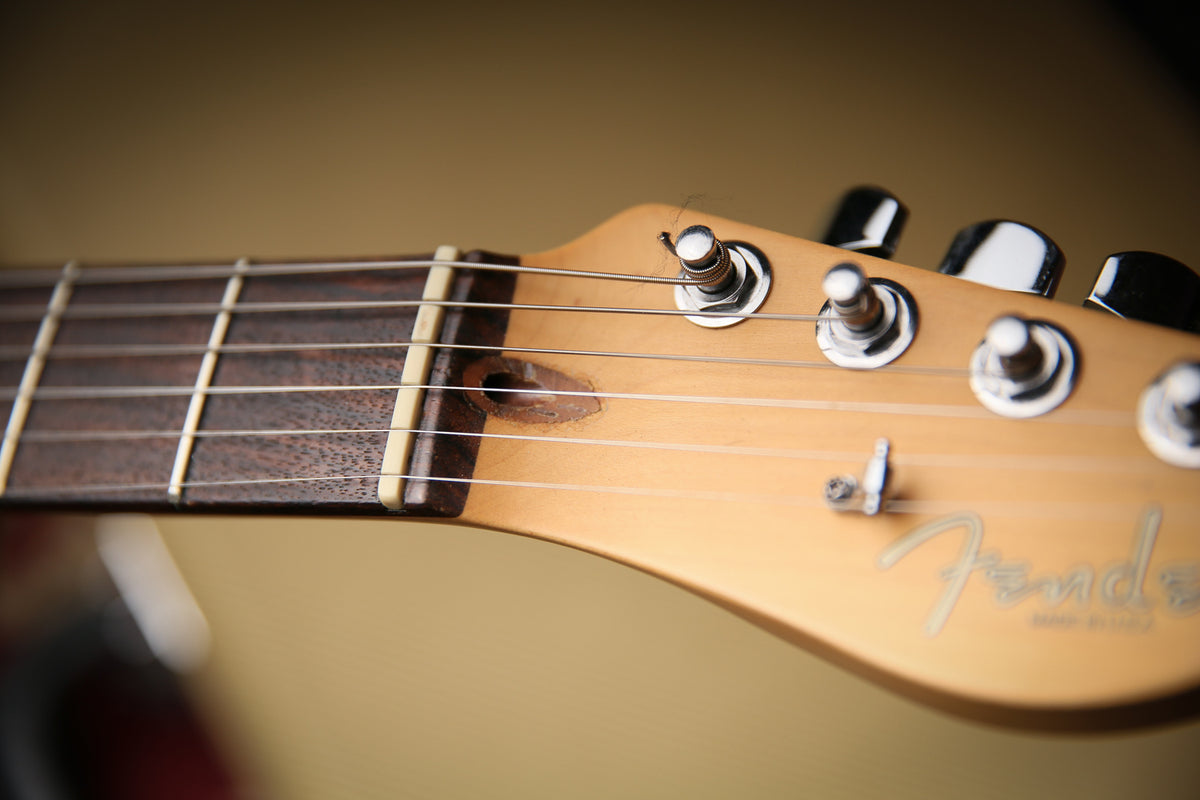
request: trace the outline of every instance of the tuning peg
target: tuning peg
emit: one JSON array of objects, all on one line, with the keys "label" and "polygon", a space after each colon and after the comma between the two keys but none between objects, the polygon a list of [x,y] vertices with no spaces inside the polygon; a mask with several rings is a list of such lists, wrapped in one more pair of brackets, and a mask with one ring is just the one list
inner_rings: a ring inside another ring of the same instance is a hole
[{"label": "tuning peg", "polygon": [[970,385],[978,400],[992,412],[1012,418],[1027,418],[1042,415],[1056,408],[1066,400],[1075,386],[1078,360],[1073,344],[1064,332],[1050,323],[1008,315],[994,320],[988,327],[983,340],[972,354],[970,365]]},{"label": "tuning peg", "polygon": [[1065,266],[1065,258],[1056,244],[1042,232],[1030,226],[1008,220],[992,220],[969,226],[958,233],[939,268],[940,272],[997,288],[1039,295],[1049,298],[1053,297]]},{"label": "tuning peg", "polygon": [[918,323],[917,306],[911,294],[900,284],[884,278],[869,279],[858,264],[847,262],[836,265],[827,272],[822,284],[828,299],[820,310],[816,324],[817,343],[825,356],[835,365],[857,369],[873,369],[892,362],[904,352],[914,339]]},{"label": "tuning peg", "polygon": [[841,200],[826,234],[822,239],[823,243],[849,250],[888,259],[894,254],[900,234],[907,219],[908,210],[895,196],[881,188],[864,186],[853,189],[846,193]]},{"label": "tuning peg", "polygon": [[1153,453],[1168,463],[1185,468],[1200,468],[1200,363],[1185,363],[1174,365],[1147,387],[1140,396],[1138,408],[1138,430],[1144,442]]},{"label": "tuning peg", "polygon": [[1125,318],[1135,319],[1195,333],[1200,331],[1200,277],[1185,265],[1169,257],[1150,252],[1132,251],[1112,255],[1103,264],[1091,293],[1084,302],[1085,307],[1101,309]]}]

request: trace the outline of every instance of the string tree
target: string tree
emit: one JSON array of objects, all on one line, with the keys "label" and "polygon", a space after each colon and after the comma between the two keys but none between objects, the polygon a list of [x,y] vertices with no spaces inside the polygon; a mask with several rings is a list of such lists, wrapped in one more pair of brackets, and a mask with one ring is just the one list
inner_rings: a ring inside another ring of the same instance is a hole
[{"label": "string tree", "polygon": [[881,438],[876,441],[873,456],[868,460],[861,478],[849,474],[832,476],[826,483],[823,490],[824,501],[830,509],[841,512],[856,511],[871,517],[879,513],[892,493],[892,468],[890,460],[890,441],[886,438]]},{"label": "string tree", "polygon": [[911,294],[901,284],[882,278],[868,278],[860,266],[852,262],[843,262],[831,268],[822,280],[822,288],[828,299],[820,310],[816,324],[816,336],[819,347],[827,359],[838,366],[857,369],[874,369],[894,361],[910,346],[915,337],[919,318],[917,306]]},{"label": "string tree", "polygon": [[688,282],[675,285],[675,306],[682,311],[705,312],[701,315],[687,316],[688,320],[703,327],[714,328],[726,327],[739,323],[763,305],[770,290],[772,273],[769,261],[760,250],[744,242],[722,242],[707,225],[693,225],[681,232],[673,243],[668,232],[659,233],[658,240],[679,261],[681,269],[678,278]]}]

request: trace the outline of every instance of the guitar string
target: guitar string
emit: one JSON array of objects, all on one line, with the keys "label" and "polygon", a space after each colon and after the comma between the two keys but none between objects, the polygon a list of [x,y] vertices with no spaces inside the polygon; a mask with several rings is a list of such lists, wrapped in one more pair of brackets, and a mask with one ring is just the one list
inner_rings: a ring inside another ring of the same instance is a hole
[{"label": "guitar string", "polygon": [[[183,490],[214,489],[262,485],[317,483],[321,482],[378,481],[385,477],[396,477],[404,480],[590,493],[628,495],[663,499],[818,508],[827,506],[818,495],[792,495],[596,484],[579,484],[532,481],[396,474],[367,473],[323,476],[297,476],[247,479],[188,481],[181,484]],[[1024,517],[1111,520],[1114,513],[1124,510],[1145,508],[1141,501],[1096,501],[1093,497],[1081,500],[1030,501],[951,500],[947,499],[911,500],[893,498],[886,501],[883,510],[889,513],[916,514],[947,514],[968,507],[980,514]],[[67,487],[12,487],[5,495],[11,499],[40,499],[68,496],[72,493],[105,494],[128,492],[159,492],[168,489],[167,483],[148,482],[124,484],[101,484]],[[1196,503],[1166,503],[1169,508],[1182,508],[1193,514]]]},{"label": "guitar string", "polygon": [[[821,318],[815,314],[683,310],[679,309],[506,303],[476,301],[432,300],[412,300],[256,302],[238,303],[235,309],[236,314],[395,309],[429,306],[447,308],[583,313],[627,314],[645,316],[677,316],[711,318],[729,318],[813,322]],[[114,304],[75,304],[64,311],[63,319],[116,320],[156,317],[205,316],[218,314],[223,309],[219,303],[146,303]],[[20,304],[0,308],[0,322],[37,321],[46,313],[44,305]]]},{"label": "guitar string", "polygon": [[[542,388],[487,387],[486,393],[536,394],[563,397],[581,397],[638,401],[671,402],[690,404],[738,406],[945,417],[1012,422],[980,407],[939,404],[917,404],[847,401],[804,400],[793,398],[743,397],[712,395],[686,395],[569,390]],[[39,400],[86,400],[192,396],[197,390],[191,386],[152,386],[58,387],[40,387],[33,396]],[[203,390],[204,394],[212,396],[374,391],[410,389],[482,392],[483,388],[474,386],[425,384],[407,385],[385,384],[323,386],[213,386]],[[1126,427],[1133,423],[1133,412],[1107,411],[1084,409],[1061,409],[1053,418],[1035,417],[1030,422]],[[0,400],[15,399],[16,390],[0,390]]]},{"label": "guitar string", "polygon": [[[543,275],[666,285],[700,286],[705,280],[673,276],[659,276],[563,268],[464,261],[442,261],[431,259],[402,259],[404,260],[288,262],[251,264],[244,273],[246,278],[338,274],[348,272],[364,272],[421,269],[443,266],[493,272]],[[83,270],[79,283],[85,285],[131,284],[204,279],[227,279],[238,273],[232,265],[214,265],[153,265],[126,267],[90,267]],[[0,273],[0,289],[53,287],[61,276],[60,269],[34,269],[30,270],[5,270]]]},{"label": "guitar string", "polygon": [[[48,360],[121,358],[128,357],[157,357],[177,355],[202,355],[210,350],[221,355],[227,355],[314,351],[406,349],[414,345],[407,342],[330,342],[227,344],[212,348],[202,345],[71,345],[53,346],[46,354]],[[506,352],[530,354],[659,360],[731,365],[838,370],[845,369],[829,362],[683,354],[526,347],[506,345],[450,344],[442,343],[437,348],[487,352]],[[949,367],[929,367],[891,364],[872,372],[963,378],[969,375],[969,369]],[[0,346],[0,361],[25,361],[30,351],[20,346]],[[0,390],[14,387],[0,385]]]},{"label": "guitar string", "polygon": [[[819,407],[888,413],[915,413],[899,404],[819,404],[815,407],[811,401],[779,401],[767,398],[719,398],[695,396],[635,395],[616,393],[538,391],[539,394],[568,394],[597,396],[615,399],[670,400],[688,402],[744,404],[807,408]],[[737,316],[799,321],[814,321],[817,315],[771,314],[731,314],[719,312],[691,312],[672,309],[650,309],[453,302],[447,301],[435,304],[463,308],[497,308],[544,311],[573,311],[681,316]],[[215,313],[219,308],[214,304],[114,304],[93,306],[76,306],[71,316],[78,318],[112,319],[124,316],[171,316]],[[370,301],[366,302],[266,303],[239,305],[238,311],[247,313],[411,307],[431,304],[427,301]],[[322,271],[343,271],[421,267],[448,262],[415,261],[411,262],[377,262],[365,265],[359,262],[294,265],[267,265],[267,269],[257,269],[256,274],[301,274]],[[475,264],[471,262],[453,262],[457,266],[476,268],[496,268],[513,272],[526,272],[654,283],[685,283],[677,279],[619,274]],[[399,388],[393,385],[354,387],[214,387],[225,391],[212,391],[213,394],[273,393],[283,391],[345,391]],[[147,282],[147,268],[131,268],[127,270],[115,270],[107,276],[92,274],[102,282]],[[175,279],[228,276],[227,270],[203,274],[195,268],[163,268],[180,272],[171,274],[161,273],[155,278]],[[597,352],[585,354],[653,358],[671,357],[664,354],[618,354]],[[110,387],[117,393],[107,393],[103,396],[148,396],[128,394],[130,387]],[[980,410],[958,407],[957,412],[970,411],[969,416],[989,417]],[[789,365],[827,367],[831,365],[798,362],[782,362]],[[152,390],[156,394],[176,387],[132,387]],[[371,343],[347,343],[346,347],[371,346]],[[475,387],[428,387],[463,390]],[[930,406],[952,412],[956,407]],[[43,309],[39,306],[33,320],[41,317]],[[287,481],[308,479],[265,479],[269,481]],[[1122,415],[1119,425],[1127,423],[1127,415]],[[953,370],[956,375],[966,374],[966,370]],[[15,319],[11,312],[0,318]],[[690,357],[702,361],[714,361],[703,357]],[[757,360],[747,360],[739,363],[762,363]],[[496,350],[517,350],[497,346]]]},{"label": "guitar string", "polygon": [[[846,452],[674,442],[602,439],[408,428],[353,428],[299,429],[278,428],[274,429],[213,429],[194,432],[194,438],[281,438],[295,436],[367,435],[397,432],[413,434],[555,444],[625,448],[800,460],[848,462],[862,461],[867,457],[863,452]],[[892,454],[889,461],[900,466],[998,469],[1019,470],[1028,469],[1031,459],[1026,455]],[[1042,470],[1072,472],[1143,472],[1158,467],[1158,462],[1151,458],[1106,457],[1038,456],[1036,465]],[[72,443],[179,438],[179,430],[45,430],[26,431],[23,442]]]},{"label": "guitar string", "polygon": [[[699,311],[613,307],[414,300],[395,301],[337,301],[238,303],[237,313],[267,313],[414,308],[426,305],[455,308],[603,313],[668,316],[715,317],[813,322],[819,315],[754,312]],[[246,269],[245,275],[287,275],[353,271],[359,269],[423,268],[437,264],[510,272],[687,285],[692,281],[682,279],[553,268],[455,261],[412,260],[371,262],[318,262],[302,264],[259,264]],[[219,314],[221,305],[212,303],[140,303],[136,304],[76,304],[64,312],[68,319],[110,319]],[[158,277],[181,279],[200,277],[227,277],[234,273],[224,266],[156,267],[94,268],[83,271],[90,283],[144,282],[147,271]],[[674,360],[694,360],[706,363],[735,363],[761,365],[830,368],[828,363],[804,362],[773,362],[763,359],[727,359],[610,351],[567,351],[549,348],[516,350],[511,351]],[[113,357],[172,354],[181,354],[185,349],[162,349],[127,346],[109,349],[104,356],[81,354],[85,357]],[[0,320],[38,319],[45,311],[40,305],[0,307]],[[964,376],[969,372],[962,368],[900,366],[895,370],[913,373]],[[0,347],[0,359],[26,358],[28,353],[21,347]],[[356,342],[307,348],[312,349],[347,349],[372,346],[384,347],[388,345]],[[50,358],[67,358],[52,347]],[[300,350],[302,344],[278,348]],[[217,352],[240,352],[232,347]],[[43,270],[33,274],[49,277]]]}]

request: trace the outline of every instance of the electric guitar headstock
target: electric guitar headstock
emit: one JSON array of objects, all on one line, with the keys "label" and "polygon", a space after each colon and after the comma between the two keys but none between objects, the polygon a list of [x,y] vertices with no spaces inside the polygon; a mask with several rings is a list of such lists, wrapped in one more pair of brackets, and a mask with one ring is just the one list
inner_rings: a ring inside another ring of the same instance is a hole
[{"label": "electric guitar headstock", "polygon": [[[562,249],[522,258],[522,265],[680,276],[700,285],[681,287],[520,275],[505,340],[512,362],[490,373],[492,403],[504,407],[507,385],[520,406],[542,403],[552,415],[532,423],[494,412],[488,421],[464,518],[589,550],[664,577],[860,672],[946,708],[1013,724],[1066,727],[1117,724],[1188,710],[1200,681],[1200,448],[1196,411],[1200,388],[1200,337],[1051,301],[1061,256],[1041,233],[1009,223],[990,223],[960,237],[942,274],[898,265],[861,251],[888,254],[900,212],[874,200],[856,234],[830,233],[859,245],[859,252],[811,243],[708,216],[654,205],[629,211]],[[598,401],[589,413],[550,422],[562,396],[536,375],[563,375]],[[1103,279],[1092,301],[1120,303],[1121,279]],[[550,309],[571,306],[618,309],[589,313]],[[989,276],[1021,292],[980,285]]]},{"label": "electric guitar headstock", "polygon": [[[1062,257],[1039,231],[997,221],[960,235],[940,274],[888,262],[904,209],[889,196],[867,192],[847,203],[823,245],[664,205],[632,208],[561,249],[507,260],[446,249],[426,259],[65,270],[10,276],[3,292],[6,433],[0,460],[0,501],[37,506],[440,516],[574,546],[663,577],[860,673],[941,706],[1002,722],[1049,727],[1116,725],[1188,712],[1200,692],[1200,336],[1051,301]],[[1149,257],[1127,253],[1106,265],[1090,303],[1139,316],[1164,308],[1183,327],[1195,324],[1195,275],[1155,261],[1157,304],[1128,273]]]}]

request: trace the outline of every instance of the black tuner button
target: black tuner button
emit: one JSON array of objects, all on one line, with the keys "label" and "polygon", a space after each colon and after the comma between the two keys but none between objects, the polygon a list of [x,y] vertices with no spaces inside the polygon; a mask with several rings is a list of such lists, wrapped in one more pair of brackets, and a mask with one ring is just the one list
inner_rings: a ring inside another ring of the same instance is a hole
[{"label": "black tuner button", "polygon": [[847,192],[840,202],[826,234],[821,241],[825,244],[881,258],[889,258],[894,255],[898,240],[908,216],[908,210],[895,196],[883,189],[872,187],[858,187]]},{"label": "black tuner button", "polygon": [[994,220],[979,223],[962,230],[955,238],[939,269],[941,273],[956,276],[977,283],[1001,289],[1039,295],[1053,298],[1065,266],[1065,258],[1056,244],[1042,232],[1030,226],[1006,220]]},{"label": "black tuner button", "polygon": [[1194,333],[1200,333],[1200,277],[1185,265],[1169,257],[1149,252],[1133,251],[1111,255],[1102,266],[1091,293],[1084,302],[1084,306],[1108,311],[1121,317],[1148,322]]}]

